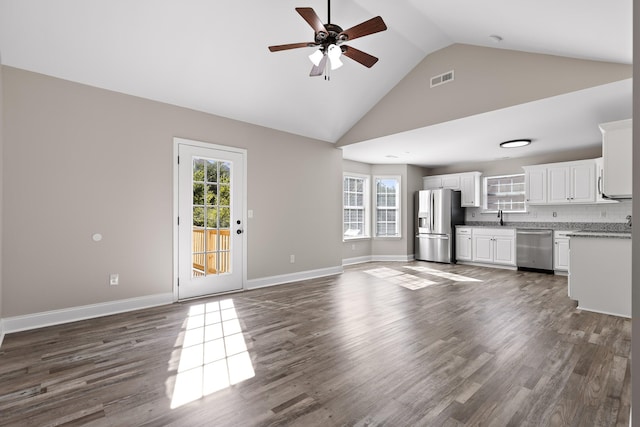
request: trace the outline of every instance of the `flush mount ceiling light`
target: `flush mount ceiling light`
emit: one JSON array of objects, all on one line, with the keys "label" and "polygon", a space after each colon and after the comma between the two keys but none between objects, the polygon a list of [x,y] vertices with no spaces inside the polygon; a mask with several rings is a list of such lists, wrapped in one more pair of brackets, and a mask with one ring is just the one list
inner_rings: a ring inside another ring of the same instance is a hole
[{"label": "flush mount ceiling light", "polygon": [[526,146],[530,144],[531,144],[532,140],[530,139],[517,139],[513,140],[505,141],[499,144],[501,148],[514,148]]}]

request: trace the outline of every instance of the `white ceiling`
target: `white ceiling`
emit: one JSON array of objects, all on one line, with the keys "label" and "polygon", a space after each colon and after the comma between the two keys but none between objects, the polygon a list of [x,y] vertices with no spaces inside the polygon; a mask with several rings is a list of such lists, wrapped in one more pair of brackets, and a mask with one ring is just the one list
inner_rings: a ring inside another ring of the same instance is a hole
[{"label": "white ceiling", "polygon": [[[344,67],[333,72],[330,81],[307,76],[312,66],[306,56],[314,50],[307,48],[271,53],[266,46],[313,40],[313,31],[294,9],[301,6],[312,7],[324,21],[327,15],[327,2],[318,0],[251,0],[231,2],[201,0],[0,0],[0,56],[3,64],[176,105],[334,143],[428,54],[455,42],[630,64],[632,60],[632,0],[483,0],[335,0],[331,6],[331,21],[346,29],[379,14],[385,21],[389,30],[352,41],[349,45],[381,58],[370,70],[346,58]],[[506,122],[548,149],[559,144],[594,144],[594,131],[568,138],[556,114],[546,114],[551,107],[574,111],[565,118],[572,121],[572,128],[592,126],[602,120],[593,111],[602,111],[603,102],[617,112],[630,118],[631,91],[629,83],[611,86],[612,93],[602,90],[560,98],[556,103],[524,106],[470,118],[469,127],[449,123],[359,144],[345,149],[345,156],[370,163],[419,163],[428,158],[426,165],[447,164],[460,159],[433,153],[433,143],[416,145],[417,137],[444,144],[459,144],[462,152],[491,152]],[[387,139],[411,154],[411,158],[390,161]],[[499,34],[504,40],[499,45],[491,41],[490,34]],[[524,115],[537,120],[516,120]]]}]

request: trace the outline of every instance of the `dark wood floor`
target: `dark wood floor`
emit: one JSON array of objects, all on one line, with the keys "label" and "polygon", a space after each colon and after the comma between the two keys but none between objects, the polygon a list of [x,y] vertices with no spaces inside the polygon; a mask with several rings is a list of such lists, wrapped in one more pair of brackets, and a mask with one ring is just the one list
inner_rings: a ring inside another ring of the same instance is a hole
[{"label": "dark wood floor", "polygon": [[342,275],[172,305],[8,335],[0,349],[0,425],[183,426],[463,426],[628,426],[630,401],[630,320],[577,310],[567,295],[567,277],[466,266],[412,262],[408,263],[371,263],[346,268]]}]

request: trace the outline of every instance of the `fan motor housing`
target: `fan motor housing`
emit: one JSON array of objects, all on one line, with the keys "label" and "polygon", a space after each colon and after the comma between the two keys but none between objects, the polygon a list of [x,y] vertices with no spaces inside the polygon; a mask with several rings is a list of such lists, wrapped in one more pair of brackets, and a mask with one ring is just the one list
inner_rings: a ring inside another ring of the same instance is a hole
[{"label": "fan motor housing", "polygon": [[333,24],[325,24],[325,28],[328,32],[319,32],[315,33],[315,43],[325,45],[327,46],[331,44],[338,44],[345,41],[346,39],[343,35],[343,37],[338,36],[344,31],[340,26]]}]

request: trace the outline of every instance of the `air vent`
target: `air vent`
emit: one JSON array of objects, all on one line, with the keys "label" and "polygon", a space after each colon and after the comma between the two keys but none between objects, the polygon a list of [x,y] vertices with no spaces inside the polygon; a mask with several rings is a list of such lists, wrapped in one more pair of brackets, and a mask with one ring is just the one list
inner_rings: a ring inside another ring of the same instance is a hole
[{"label": "air vent", "polygon": [[441,85],[450,82],[454,80],[454,71],[452,70],[445,73],[432,77],[430,83],[430,87],[433,87]]}]

